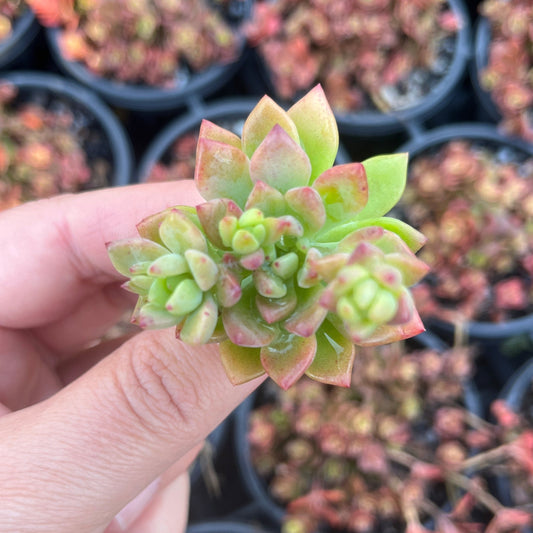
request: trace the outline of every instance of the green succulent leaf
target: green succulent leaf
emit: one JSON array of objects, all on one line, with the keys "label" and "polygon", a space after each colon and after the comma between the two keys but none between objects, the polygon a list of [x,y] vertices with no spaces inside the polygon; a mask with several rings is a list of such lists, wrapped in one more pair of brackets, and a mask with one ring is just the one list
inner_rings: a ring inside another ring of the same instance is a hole
[{"label": "green succulent leaf", "polygon": [[228,249],[230,245],[225,245],[222,240],[220,235],[219,228],[220,221],[225,217],[232,217],[237,220],[243,212],[240,208],[233,200],[225,198],[218,198],[201,204],[196,207],[198,217],[206,236],[213,245],[221,249]]},{"label": "green succulent leaf", "polygon": [[241,139],[234,133],[215,124],[209,120],[203,119],[200,126],[199,134],[199,138],[203,138],[223,143],[232,146],[241,150]]},{"label": "green succulent leaf", "polygon": [[247,382],[264,374],[265,372],[260,359],[260,349],[241,346],[235,344],[229,340],[219,343],[219,351],[221,356],[221,360],[227,375],[233,385],[238,385]]},{"label": "green succulent leaf", "polygon": [[344,337],[327,319],[316,333],[317,347],[315,358],[305,373],[310,377],[321,382],[339,386],[348,387],[350,384],[355,354],[355,348],[352,342]]},{"label": "green succulent leaf", "polygon": [[323,172],[315,181],[313,185],[320,195],[324,203],[329,220],[336,222],[342,221],[353,217],[364,208],[368,201],[368,188],[365,169],[361,163],[351,163],[343,165],[338,165]]},{"label": "green succulent leaf", "polygon": [[256,208],[260,209],[266,217],[277,217],[286,213],[286,203],[284,198],[280,191],[260,180],[254,183],[254,186],[250,194],[246,203],[245,209]]},{"label": "green succulent leaf", "polygon": [[307,186],[303,187],[292,188],[285,193],[285,199],[288,206],[294,211],[297,216],[310,231],[314,233],[320,229],[324,224],[326,220],[326,211],[323,201],[318,191],[311,187]]},{"label": "green succulent leaf", "polygon": [[368,201],[366,205],[355,217],[359,220],[380,217],[384,215],[394,207],[401,197],[405,188],[407,175],[408,153],[398,153],[400,154],[381,155],[373,157],[362,162],[365,169],[368,183]]},{"label": "green succulent leaf", "polygon": [[243,152],[234,146],[205,138],[200,138],[198,142],[195,172],[195,179],[199,193],[207,200],[212,200],[218,198],[228,198],[235,201],[242,208],[252,188],[249,169],[249,160]]},{"label": "green succulent leaf", "polygon": [[283,193],[292,188],[304,186],[308,184],[311,171],[311,166],[309,158],[302,148],[292,139],[282,127],[276,124],[257,148],[250,160],[250,175],[253,182],[262,181]]},{"label": "green succulent leaf", "polygon": [[243,127],[242,138],[242,144],[244,153],[250,158],[252,157],[258,147],[270,132],[274,126],[279,125],[299,146],[299,136],[296,126],[286,112],[268,96],[264,96],[258,103],[247,118]]},{"label": "green succulent leaf", "polygon": [[332,110],[321,86],[317,85],[289,109],[287,113],[296,126],[302,146],[310,158],[312,168],[311,177],[311,182],[324,171],[333,165],[338,151],[339,139],[337,124]]},{"label": "green succulent leaf", "polygon": [[256,297],[256,306],[261,316],[269,325],[280,321],[288,317],[296,308],[298,301],[294,287],[288,287],[286,295],[279,298],[268,298],[258,294]]},{"label": "green succulent leaf", "polygon": [[117,241],[107,244],[107,250],[111,261],[115,269],[124,276],[130,277],[132,273],[130,269],[135,265],[142,262],[153,261],[160,257],[169,253],[167,249],[153,241],[142,238],[131,238]]},{"label": "green succulent leaf", "polygon": [[179,338],[188,344],[195,345],[204,344],[210,341],[218,321],[218,311],[217,306],[214,300],[210,295],[206,295],[201,305],[197,307],[194,312],[187,316],[179,333]]},{"label": "green succulent leaf", "polygon": [[306,338],[300,337],[290,333],[282,333],[271,343],[267,346],[262,347],[260,352],[261,362],[268,375],[284,390],[288,389],[292,385],[303,375],[314,359],[317,349],[316,337],[312,335]]},{"label": "green succulent leaf", "polygon": [[309,289],[301,290],[297,290],[298,306],[292,315],[284,322],[284,328],[288,331],[302,337],[308,337],[314,334],[318,329],[327,315],[327,311],[320,303],[320,298],[323,288],[318,286]]}]

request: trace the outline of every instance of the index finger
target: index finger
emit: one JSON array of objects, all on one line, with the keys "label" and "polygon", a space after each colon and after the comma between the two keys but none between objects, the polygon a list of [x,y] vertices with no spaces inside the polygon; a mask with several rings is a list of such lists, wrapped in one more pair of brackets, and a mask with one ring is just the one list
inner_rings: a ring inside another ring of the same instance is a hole
[{"label": "index finger", "polygon": [[136,224],[145,217],[174,205],[195,205],[203,200],[196,190],[194,182],[188,180],[184,181],[150,184],[145,184],[87,192],[82,194],[61,196],[31,203],[0,213],[0,285],[2,289],[0,303],[0,326],[18,328],[39,326],[61,318],[67,309],[73,309],[98,287],[118,280],[122,277],[114,270],[108,257],[105,244],[111,241],[136,235]]}]

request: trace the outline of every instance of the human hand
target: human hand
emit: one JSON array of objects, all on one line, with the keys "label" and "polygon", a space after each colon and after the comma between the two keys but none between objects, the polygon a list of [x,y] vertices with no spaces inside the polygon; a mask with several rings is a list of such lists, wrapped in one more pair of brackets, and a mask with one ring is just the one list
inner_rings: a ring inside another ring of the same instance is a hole
[{"label": "human hand", "polygon": [[176,533],[185,527],[188,499],[186,470],[205,437],[262,381],[262,377],[239,387],[229,384],[214,344],[191,348],[175,339],[174,330],[144,331],[125,341],[90,346],[136,301],[120,287],[121,280],[109,261],[104,243],[136,234],[135,224],[148,215],[179,203],[193,205],[201,201],[193,182],[183,181],[103,190],[26,204],[0,214],[0,532],[141,532]]}]

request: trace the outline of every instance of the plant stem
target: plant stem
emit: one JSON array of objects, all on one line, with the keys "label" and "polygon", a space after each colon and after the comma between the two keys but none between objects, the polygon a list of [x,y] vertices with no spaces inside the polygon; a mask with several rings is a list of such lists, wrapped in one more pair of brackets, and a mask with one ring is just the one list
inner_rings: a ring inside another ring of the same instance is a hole
[{"label": "plant stem", "polygon": [[492,464],[500,462],[508,453],[508,444],[502,444],[502,445],[487,451],[475,455],[464,460],[461,465],[461,470],[478,469],[486,468]]}]

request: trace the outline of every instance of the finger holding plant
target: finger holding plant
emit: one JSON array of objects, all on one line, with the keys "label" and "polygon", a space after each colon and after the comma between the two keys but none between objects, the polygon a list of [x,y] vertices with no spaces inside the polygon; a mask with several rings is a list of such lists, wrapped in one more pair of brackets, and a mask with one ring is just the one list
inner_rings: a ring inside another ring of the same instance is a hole
[{"label": "finger holding plant", "polygon": [[422,234],[399,220],[384,216],[398,201],[406,184],[407,154],[377,156],[363,162],[333,166],[338,148],[338,133],[335,119],[321,87],[317,86],[286,112],[267,96],[261,99],[244,124],[242,138],[204,119],[198,141],[195,177],[197,188],[206,201],[195,208],[176,207],[150,217],[138,224],[139,237],[114,242],[107,247],[115,268],[130,279],[124,285],[140,297],[132,320],[143,327],[163,328],[175,325],[178,338],[193,345],[220,341],[220,352],[228,377],[236,385],[267,372],[282,388],[288,388],[305,374],[321,382],[349,386],[356,345],[364,346],[388,343],[416,335],[424,329],[407,288],[424,277],[429,268],[414,255],[426,240]]}]

